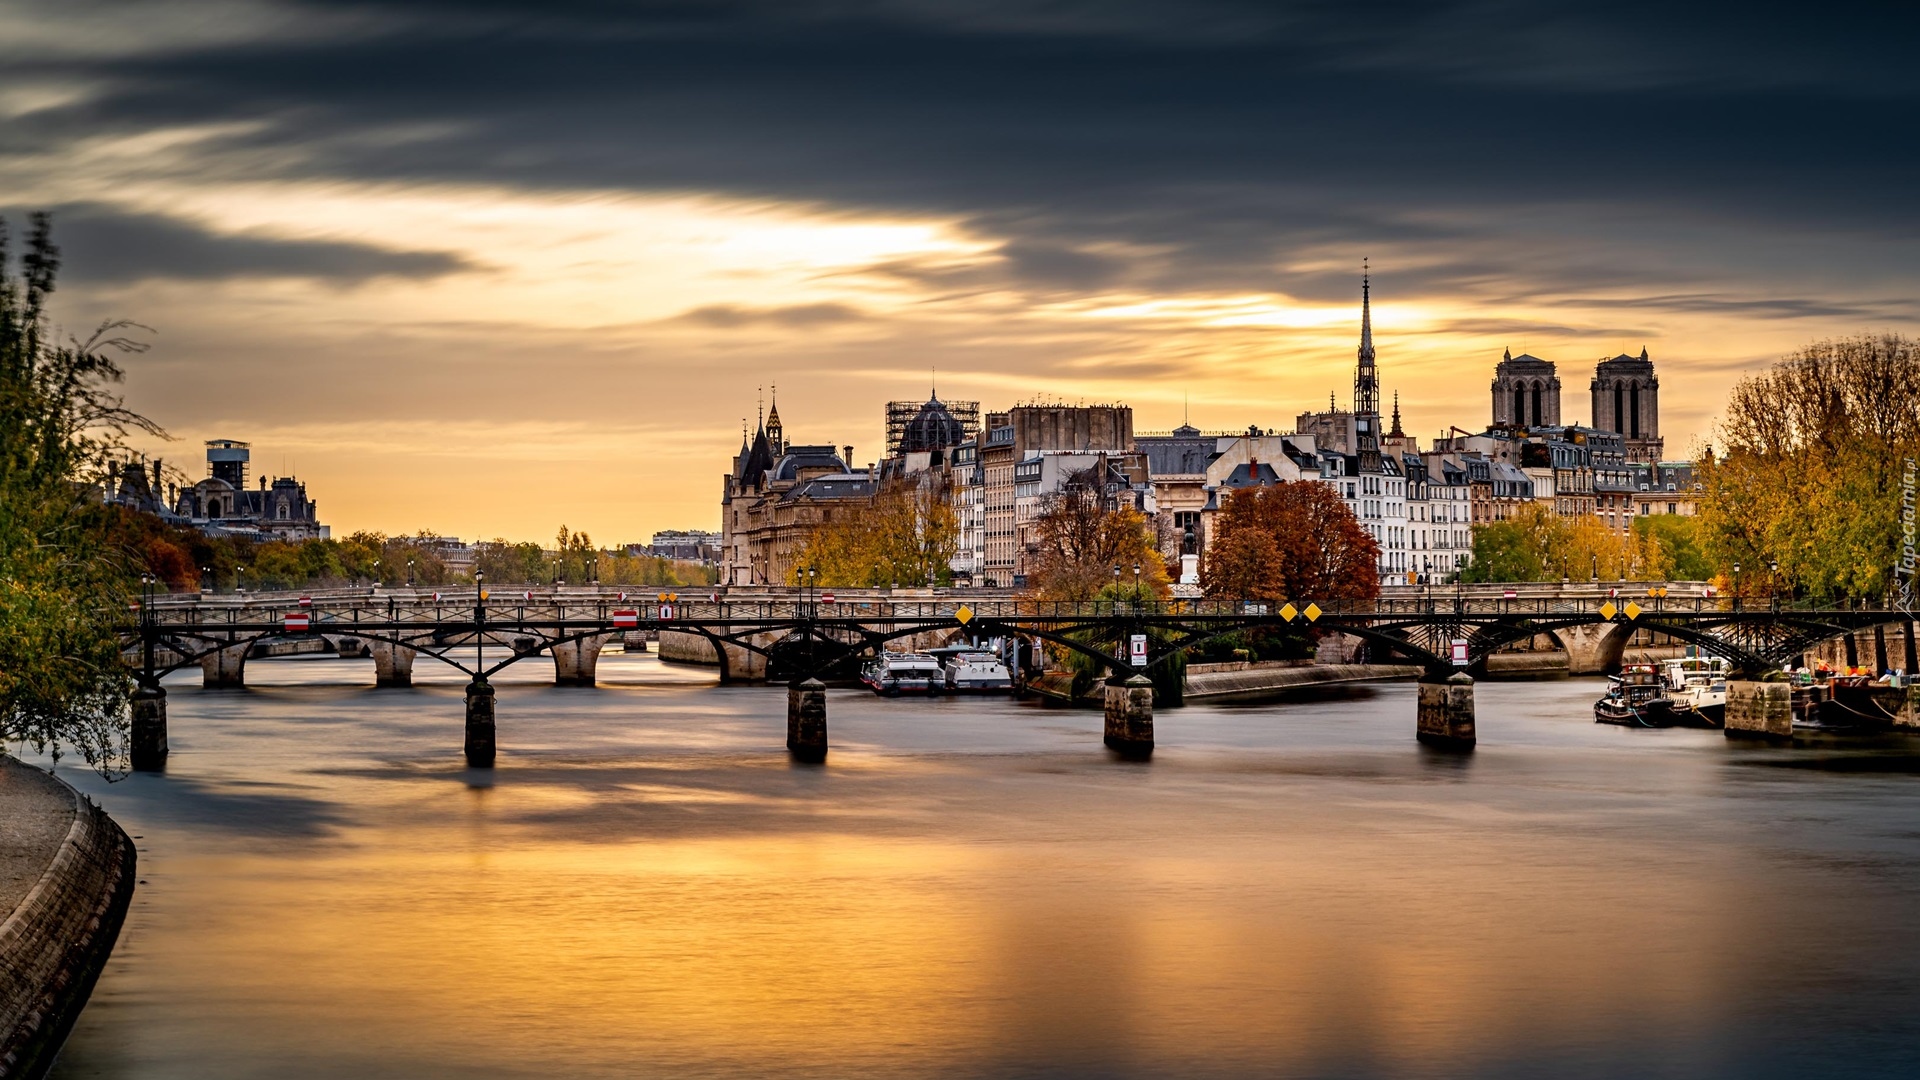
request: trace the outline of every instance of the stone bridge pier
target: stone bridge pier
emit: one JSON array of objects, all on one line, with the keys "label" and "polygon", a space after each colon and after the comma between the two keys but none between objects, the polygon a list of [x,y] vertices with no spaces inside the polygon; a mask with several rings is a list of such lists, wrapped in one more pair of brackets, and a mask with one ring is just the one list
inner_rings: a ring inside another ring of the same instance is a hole
[{"label": "stone bridge pier", "polygon": [[787,745],[793,760],[806,763],[820,763],[825,760],[828,750],[827,717],[825,685],[817,679],[809,678],[797,684],[790,685],[788,691],[788,724]]},{"label": "stone bridge pier", "polygon": [[605,645],[615,634],[602,634],[553,644],[549,648],[555,667],[555,686],[594,686],[596,681],[597,659]]},{"label": "stone bridge pier", "polygon": [[1627,644],[1634,634],[1633,624],[1620,622],[1604,622],[1566,627],[1554,632],[1568,652],[1568,674],[1575,676],[1601,674],[1619,670]]},{"label": "stone bridge pier", "polygon": [[158,771],[163,770],[169,753],[165,690],[157,684],[143,683],[136,688],[131,696],[130,758],[132,768],[141,771]]},{"label": "stone bridge pier", "polygon": [[1755,673],[1743,672],[1728,680],[1723,730],[1726,737],[1756,739],[1779,742],[1790,741],[1792,737],[1791,687],[1786,681],[1758,678]]},{"label": "stone bridge pier", "polygon": [[1104,685],[1104,744],[1123,758],[1131,760],[1145,760],[1151,756],[1154,746],[1153,715],[1153,685],[1145,675],[1136,673],[1127,678],[1115,673]]},{"label": "stone bridge pier", "polygon": [[368,643],[368,649],[374,662],[377,687],[410,687],[412,683],[412,672],[417,650],[407,646],[385,641],[373,640]]},{"label": "stone bridge pier", "polygon": [[476,675],[466,689],[465,698],[466,712],[464,750],[469,768],[493,768],[496,752],[495,711],[495,690],[482,675]]},{"label": "stone bridge pier", "polygon": [[203,671],[203,688],[244,688],[244,664],[252,643],[240,643],[218,648],[204,655],[200,660]]},{"label": "stone bridge pier", "polygon": [[1432,672],[1418,682],[1418,697],[1416,735],[1419,743],[1445,750],[1472,750],[1477,742],[1474,700],[1474,681],[1463,671],[1444,676]]}]

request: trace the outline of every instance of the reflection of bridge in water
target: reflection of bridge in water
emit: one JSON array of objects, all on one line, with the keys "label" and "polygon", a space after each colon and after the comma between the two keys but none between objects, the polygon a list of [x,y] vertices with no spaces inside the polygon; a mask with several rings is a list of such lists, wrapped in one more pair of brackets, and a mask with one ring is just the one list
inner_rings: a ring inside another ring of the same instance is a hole
[{"label": "reflection of bridge in water", "polygon": [[[1737,673],[1729,688],[1727,732],[1777,738],[1792,736],[1787,685],[1762,677],[1823,641],[1890,624],[1907,627],[1905,671],[1917,670],[1909,613],[1886,606],[1806,607],[1701,596],[1668,597],[1665,589],[1547,590],[1512,596],[1483,589],[1422,595],[1408,590],[1359,607],[1222,600],[1057,603],[1004,597],[860,598],[835,603],[807,595],[625,599],[615,590],[513,588],[476,591],[359,593],[305,602],[296,595],[162,597],[144,606],[122,637],[137,671],[132,743],[135,768],[159,768],[166,757],[166,697],[159,680],[171,671],[198,664],[208,687],[242,687],[246,658],[263,644],[316,637],[362,641],[374,660],[377,686],[410,686],[413,663],[423,655],[467,674],[465,752],[471,766],[490,767],[496,754],[493,674],[535,656],[551,657],[558,684],[592,686],[598,654],[607,642],[626,633],[666,632],[696,635],[710,643],[726,683],[738,658],[757,658],[761,672],[777,664],[788,672],[788,747],[798,759],[821,760],[827,749],[825,689],[816,676],[906,638],[970,636],[1049,644],[1082,655],[1107,671],[1105,743],[1125,756],[1147,756],[1153,747],[1154,675],[1187,650],[1228,634],[1260,629],[1349,634],[1423,668],[1415,733],[1423,743],[1460,749],[1475,745],[1473,675],[1483,673],[1489,655],[1515,643],[1548,634],[1614,665],[1635,632],[1652,631],[1729,659]],[[1128,648],[1144,637],[1144,657]]]}]

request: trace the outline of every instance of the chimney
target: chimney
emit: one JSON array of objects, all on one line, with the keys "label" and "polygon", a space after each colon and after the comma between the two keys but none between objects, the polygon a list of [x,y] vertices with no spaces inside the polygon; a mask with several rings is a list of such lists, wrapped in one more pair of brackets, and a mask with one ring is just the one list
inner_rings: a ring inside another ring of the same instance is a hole
[{"label": "chimney", "polygon": [[844,454],[843,461],[849,471],[852,471],[852,464],[854,459],[853,452],[853,446],[849,444],[843,447]]}]

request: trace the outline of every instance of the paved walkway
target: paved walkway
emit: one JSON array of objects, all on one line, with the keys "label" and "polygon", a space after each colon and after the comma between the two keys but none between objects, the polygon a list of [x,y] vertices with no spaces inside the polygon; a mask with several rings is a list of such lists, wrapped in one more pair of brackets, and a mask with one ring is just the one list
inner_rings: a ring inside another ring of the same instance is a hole
[{"label": "paved walkway", "polygon": [[43,771],[0,752],[0,923],[10,915],[44,874],[73,824],[77,806],[72,791]]}]

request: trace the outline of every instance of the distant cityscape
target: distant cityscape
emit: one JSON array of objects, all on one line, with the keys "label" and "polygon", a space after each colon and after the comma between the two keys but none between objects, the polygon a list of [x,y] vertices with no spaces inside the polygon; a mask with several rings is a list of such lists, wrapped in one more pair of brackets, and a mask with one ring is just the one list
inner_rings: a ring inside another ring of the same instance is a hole
[{"label": "distant cityscape", "polygon": [[982,414],[978,402],[889,402],[885,456],[863,468],[853,468],[853,446],[789,441],[776,399],[741,446],[722,482],[719,581],[736,586],[784,584],[810,531],[865,504],[888,482],[907,480],[946,494],[960,514],[960,544],[951,564],[956,585],[1023,587],[1036,546],[1031,528],[1049,497],[1095,470],[1105,495],[1146,515],[1169,562],[1181,564],[1180,587],[1193,588],[1224,493],[1309,479],[1331,485],[1380,546],[1380,580],[1387,585],[1452,580],[1473,561],[1473,526],[1506,520],[1523,504],[1538,503],[1564,518],[1589,517],[1624,535],[1638,516],[1694,514],[1696,499],[1692,462],[1666,460],[1659,422],[1659,381],[1647,351],[1598,360],[1590,383],[1591,425],[1562,422],[1561,379],[1552,360],[1508,352],[1494,365],[1488,419],[1475,430],[1452,425],[1425,448],[1403,429],[1397,395],[1383,425],[1380,377],[1371,324],[1370,278],[1363,274],[1357,361],[1350,407],[1299,412],[1292,431],[1203,431],[1186,423],[1167,433],[1136,433],[1128,405],[1025,404]]},{"label": "distant cityscape", "polygon": [[[1145,516],[1170,566],[1178,563],[1180,591],[1194,588],[1223,495],[1239,490],[1309,480],[1330,484],[1379,545],[1382,583],[1451,582],[1473,559],[1473,526],[1507,520],[1519,506],[1536,502],[1562,518],[1590,518],[1623,535],[1639,517],[1695,514],[1694,463],[1664,458],[1656,368],[1646,351],[1598,360],[1589,384],[1591,424],[1562,422],[1562,381],[1554,361],[1508,351],[1494,364],[1487,421],[1472,428],[1451,425],[1425,447],[1404,430],[1396,394],[1386,415],[1371,322],[1371,279],[1363,274],[1357,359],[1350,405],[1299,412],[1291,430],[1204,431],[1187,423],[1169,432],[1135,433],[1129,405],[1022,404],[984,413],[977,401],[887,402],[885,453],[857,469],[852,444],[790,441],[775,398],[743,440],[721,485],[721,531],[664,530],[615,550],[717,567],[722,586],[784,585],[810,533],[867,505],[886,483],[908,482],[952,500],[961,526],[951,572],[955,585],[1014,589],[1025,585],[1035,547],[1032,526],[1050,497],[1095,475],[1104,496]],[[192,482],[170,479],[159,458],[126,460],[105,481],[105,499],[216,536],[297,541],[331,537],[304,483],[293,477],[250,476],[251,447],[247,442],[217,438],[206,443],[206,476]],[[453,573],[466,573],[474,562],[474,546],[451,537],[422,536]]]}]

